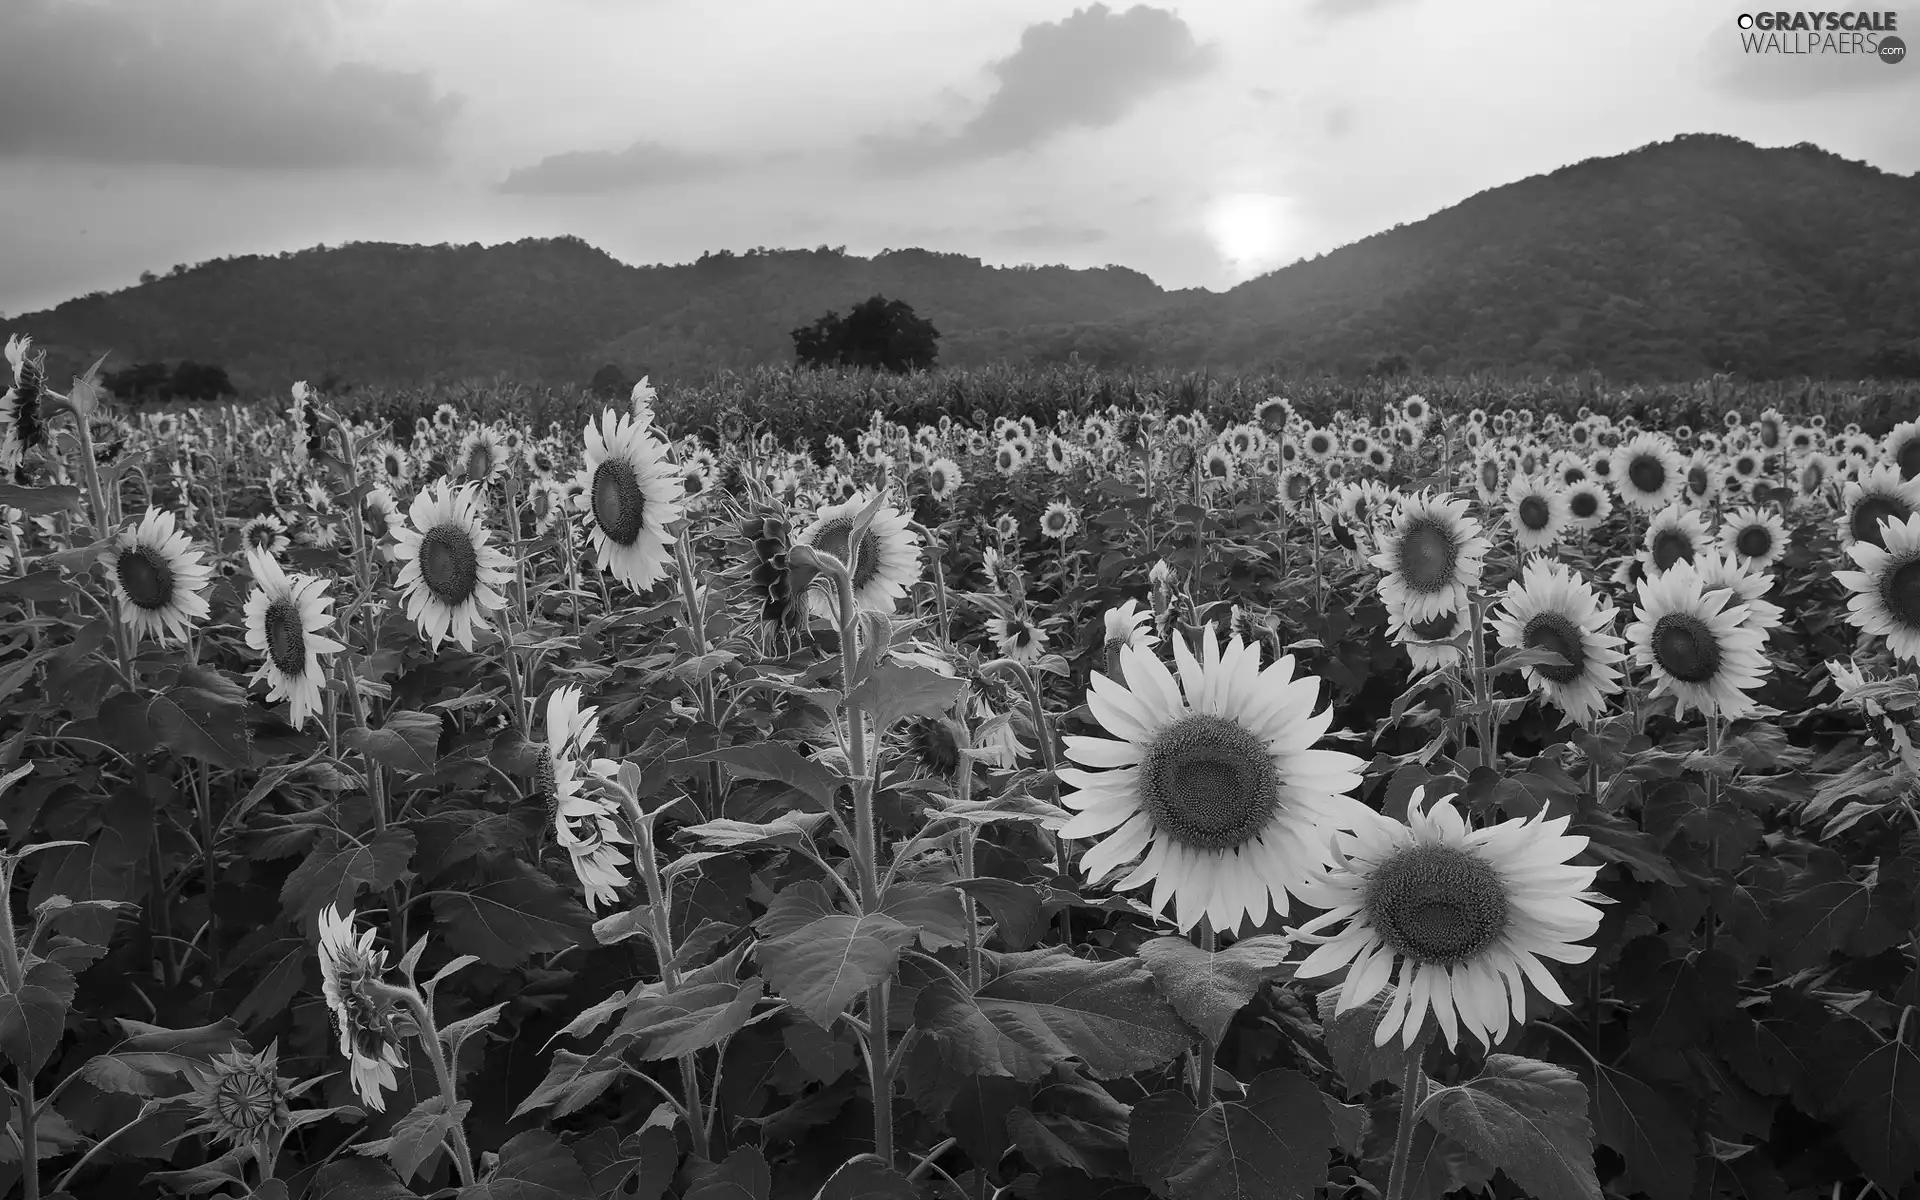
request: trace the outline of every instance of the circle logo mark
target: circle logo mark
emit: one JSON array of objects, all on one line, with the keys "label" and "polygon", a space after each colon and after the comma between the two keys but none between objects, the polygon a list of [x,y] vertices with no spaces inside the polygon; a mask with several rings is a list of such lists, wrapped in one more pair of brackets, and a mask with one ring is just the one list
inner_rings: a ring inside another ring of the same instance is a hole
[{"label": "circle logo mark", "polygon": [[1741,14],[1737,20],[1737,25],[1740,30],[1748,30],[1752,28],[1754,24],[1754,18],[1749,14]]},{"label": "circle logo mark", "polygon": [[1903,40],[1896,36],[1889,36],[1880,40],[1877,53],[1880,60],[1886,63],[1893,64],[1903,61],[1906,54],[1906,48]]}]

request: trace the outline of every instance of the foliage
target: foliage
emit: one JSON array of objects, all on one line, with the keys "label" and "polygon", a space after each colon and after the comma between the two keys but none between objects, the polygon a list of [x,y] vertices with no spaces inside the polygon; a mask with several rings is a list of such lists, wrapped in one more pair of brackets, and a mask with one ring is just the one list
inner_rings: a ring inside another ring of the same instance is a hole
[{"label": "foliage", "polygon": [[831,310],[812,324],[791,331],[798,363],[813,367],[834,366],[902,373],[932,368],[936,357],[939,334],[931,322],[916,316],[909,304],[877,294],[853,307],[844,318]]}]

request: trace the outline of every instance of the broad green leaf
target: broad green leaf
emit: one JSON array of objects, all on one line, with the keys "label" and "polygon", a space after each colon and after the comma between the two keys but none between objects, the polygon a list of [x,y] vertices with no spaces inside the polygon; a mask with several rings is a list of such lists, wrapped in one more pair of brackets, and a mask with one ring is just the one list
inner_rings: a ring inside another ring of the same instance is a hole
[{"label": "broad green leaf", "polygon": [[977,902],[986,908],[997,926],[999,934],[1009,951],[1024,951],[1033,946],[1045,928],[1048,917],[1038,890],[1028,884],[992,877],[981,877],[957,881],[956,886],[961,887]]},{"label": "broad green leaf", "polygon": [[572,946],[592,947],[591,917],[571,895],[531,865],[516,860],[507,860],[493,868],[498,877],[468,889],[438,893],[432,899],[433,914],[445,932],[449,947],[459,953],[472,953],[492,967],[515,968],[537,954],[554,953]]},{"label": "broad green leaf", "polygon": [[45,515],[78,510],[84,505],[84,496],[80,488],[74,485],[56,485],[41,487],[28,487],[7,483],[0,483],[0,506],[16,508],[28,516]]},{"label": "broad green leaf", "polygon": [[1368,1001],[1342,1013],[1336,1012],[1341,989],[1336,987],[1325,990],[1317,997],[1317,1010],[1324,1032],[1324,1039],[1335,1068],[1339,1071],[1348,1096],[1358,1095],[1378,1081],[1400,1082],[1403,1077],[1406,1051],[1397,1037],[1384,1046],[1374,1045],[1379,1022],[1394,992],[1390,987]]},{"label": "broad green leaf", "polygon": [[603,1126],[571,1146],[592,1184],[591,1195],[609,1200],[661,1200],[678,1168],[680,1153],[672,1130],[659,1125],[650,1125],[622,1139],[614,1129]]},{"label": "broad green leaf", "polygon": [[875,668],[846,698],[847,706],[865,711],[873,716],[877,729],[883,734],[899,721],[911,716],[939,716],[950,710],[956,697],[967,684],[962,680],[921,667],[888,661]]},{"label": "broad green leaf", "polygon": [[1687,1200],[1692,1195],[1696,1168],[1692,1124],[1689,1115],[1655,1089],[1626,1072],[1601,1064],[1593,1068],[1592,1117],[1598,1140],[1621,1154],[1635,1187],[1655,1200]]},{"label": "broad green leaf", "polygon": [[[157,1171],[148,1176],[148,1180],[161,1185],[171,1193],[191,1196],[204,1194],[235,1184],[246,1186],[246,1165],[236,1152],[230,1152],[203,1164],[176,1171]],[[403,1188],[396,1192],[336,1190],[322,1191],[317,1184],[314,1194],[320,1200],[387,1200],[393,1198],[414,1196]],[[391,1179],[390,1173],[375,1164],[381,1176]],[[327,1179],[327,1173],[322,1171],[322,1180]]]},{"label": "broad green leaf", "polygon": [[158,742],[176,753],[219,767],[244,767],[251,762],[251,746],[246,715],[248,706],[200,688],[176,686],[150,700],[147,715],[149,725]]},{"label": "broad green leaf", "polygon": [[1441,1088],[1427,1097],[1417,1115],[1502,1170],[1517,1184],[1534,1195],[1569,1200],[1602,1200],[1592,1156],[1593,1132],[1586,1089],[1571,1071],[1553,1064],[1504,1054],[1490,1054],[1480,1075],[1462,1085]]},{"label": "broad green leaf", "polygon": [[834,1172],[816,1194],[814,1200],[919,1200],[918,1194],[906,1177],[873,1154],[862,1154],[851,1159]]},{"label": "broad green leaf", "polygon": [[1142,944],[1137,952],[1178,1014],[1216,1044],[1221,1041],[1232,1021],[1267,981],[1291,978],[1293,967],[1285,962],[1291,943],[1284,937],[1269,935],[1244,939],[1223,950],[1208,953],[1185,938],[1165,935]]},{"label": "broad green leaf", "polygon": [[62,1038],[66,1016],[76,988],[74,977],[65,968],[52,962],[39,961],[30,968],[16,993],[0,993],[0,1050],[30,1079],[43,1068]]},{"label": "broad green leaf", "polygon": [[1320,1093],[1303,1075],[1278,1069],[1254,1078],[1243,1101],[1219,1103],[1200,1111],[1183,1092],[1160,1092],[1136,1104],[1130,1124],[1129,1146],[1135,1170],[1157,1193],[1175,1200],[1309,1200],[1326,1181],[1328,1153],[1337,1141]]},{"label": "broad green leaf", "polygon": [[837,912],[821,916],[785,934],[760,941],[756,951],[763,972],[776,993],[793,1004],[818,1025],[828,1027],[856,996],[890,975],[903,947],[914,937],[914,930],[883,914],[873,913],[858,917]]},{"label": "broad green leaf", "polygon": [[968,923],[961,893],[950,885],[902,881],[889,886],[881,898],[881,912],[916,931],[922,948],[930,951],[966,944]]},{"label": "broad green leaf", "polygon": [[321,836],[305,859],[284,881],[280,895],[285,914],[296,923],[304,922],[331,903],[343,912],[355,907],[358,894],[365,887],[378,892],[392,885],[405,874],[416,847],[413,831],[399,826],[388,826],[367,843],[358,843],[330,830]]},{"label": "broad green leaf", "polygon": [[500,1149],[498,1165],[486,1180],[460,1189],[457,1200],[579,1200],[592,1194],[587,1176],[571,1150],[550,1133],[541,1130],[517,1134]]},{"label": "broad green leaf", "polygon": [[433,714],[404,709],[389,715],[380,729],[356,728],[342,733],[342,740],[348,748],[358,751],[387,767],[408,776],[429,775],[437,765],[441,720]]},{"label": "broad green leaf", "polygon": [[790,744],[776,742],[727,747],[690,758],[690,762],[721,762],[736,777],[786,783],[812,801],[811,808],[823,812],[830,811],[840,788],[846,781],[841,774],[822,761],[804,756]]},{"label": "broad green leaf", "polygon": [[[103,812],[101,827],[90,842],[53,849],[37,861],[37,870],[28,896],[29,904],[37,907],[55,895],[64,895],[77,904],[84,901],[134,901],[137,869],[145,860],[154,829],[151,801],[132,788],[116,790]],[[114,912],[89,909],[64,913],[54,919],[52,927],[97,945],[107,945],[118,919]]]},{"label": "broad green leaf", "polygon": [[771,1192],[771,1177],[768,1165],[758,1149],[750,1146],[735,1150],[722,1162],[697,1178],[683,1194],[683,1200],[768,1200]]},{"label": "broad green leaf", "polygon": [[753,823],[723,818],[688,827],[680,831],[679,835],[697,840],[707,845],[731,848],[766,846],[793,847],[801,845],[805,837],[821,827],[829,819],[825,813],[786,812],[766,823]]},{"label": "broad green leaf", "polygon": [[423,1100],[395,1123],[386,1155],[399,1178],[410,1183],[423,1167],[436,1157],[451,1130],[464,1120],[472,1106],[470,1101],[459,1101],[451,1112],[447,1111],[444,1096],[436,1095]]},{"label": "broad green leaf", "polygon": [[618,1062],[562,1049],[556,1051],[546,1077],[513,1111],[514,1120],[542,1109],[551,1109],[551,1118],[558,1119],[567,1116],[596,1100],[620,1077],[624,1070]]},{"label": "broad green leaf", "polygon": [[1836,1064],[1828,1069],[1834,1077],[1835,1114],[1841,1142],[1871,1181],[1890,1194],[1898,1193],[1920,1173],[1920,1053],[1905,1043],[1889,1040],[1848,1067]]},{"label": "broad green leaf", "polygon": [[700,984],[669,993],[659,984],[646,985],[630,1000],[620,1023],[611,1034],[601,1054],[629,1054],[645,1062],[672,1059],[715,1045],[744,1026],[763,993],[763,981],[755,978],[740,982],[716,982]]},{"label": "broad green leaf", "polygon": [[999,973],[972,997],[951,980],[939,977],[921,989],[914,1007],[915,1022],[937,1043],[946,1062],[957,1071],[1036,1080],[1066,1059],[1080,1059],[1096,1078],[1112,1078],[1161,1066],[1188,1049],[1197,1036],[1156,989],[1150,971],[1136,958],[1091,963],[1059,947],[998,957]]}]

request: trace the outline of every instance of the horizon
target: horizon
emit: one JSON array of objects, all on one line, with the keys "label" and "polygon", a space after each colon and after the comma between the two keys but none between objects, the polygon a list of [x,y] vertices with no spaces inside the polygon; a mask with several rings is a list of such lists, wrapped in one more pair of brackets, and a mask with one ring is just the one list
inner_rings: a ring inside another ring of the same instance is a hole
[{"label": "horizon", "polygon": [[[1270,7],[1225,0],[1126,6],[985,2],[956,11],[926,2],[883,6],[839,0],[802,12],[751,0],[752,22],[724,29],[680,0],[613,6],[602,0],[480,0],[479,9],[447,0],[309,0],[266,11],[231,0],[29,0],[0,51],[0,102],[25,118],[0,131],[0,312],[20,315],[206,260],[360,243],[491,245],[571,234],[630,266],[692,263],[704,252],[837,246],[865,258],[886,247],[964,254],[990,266],[1128,267],[1166,289],[1214,292],[1438,213],[1484,191],[1695,132],[1714,131],[1767,147],[1809,143],[1900,176],[1920,172],[1920,151],[1887,94],[1911,94],[1920,72],[1816,55],[1800,61],[1741,53],[1731,5],[1566,5],[1544,12],[1509,0],[1458,13],[1422,0],[1306,0]],[[112,65],[73,89],[63,65],[86,56]],[[503,20],[520,35],[506,48],[482,37]],[[1617,87],[1621,62],[1637,63],[1633,88]],[[1500,90],[1477,86],[1486,70],[1501,72]]]}]

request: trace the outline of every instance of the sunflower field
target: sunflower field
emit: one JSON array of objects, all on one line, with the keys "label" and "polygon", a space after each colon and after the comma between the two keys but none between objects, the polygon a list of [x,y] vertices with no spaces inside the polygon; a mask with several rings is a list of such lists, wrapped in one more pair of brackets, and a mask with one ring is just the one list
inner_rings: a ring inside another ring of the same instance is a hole
[{"label": "sunflower field", "polygon": [[737,407],[724,421],[690,418],[649,387],[561,422],[505,410],[366,411],[295,385],[289,405],[123,413],[88,373],[57,392],[31,343],[13,340],[0,384],[1,615],[0,1191],[42,1197],[251,1196],[274,1200],[1009,1200],[1530,1197],[1540,1200],[1915,1200],[1920,1188],[1920,420],[1870,434],[1827,403],[1752,408],[1721,392],[1708,428],[1598,406],[1434,400],[1378,382],[1367,406],[1078,404],[1054,419],[964,411],[803,436]]}]

